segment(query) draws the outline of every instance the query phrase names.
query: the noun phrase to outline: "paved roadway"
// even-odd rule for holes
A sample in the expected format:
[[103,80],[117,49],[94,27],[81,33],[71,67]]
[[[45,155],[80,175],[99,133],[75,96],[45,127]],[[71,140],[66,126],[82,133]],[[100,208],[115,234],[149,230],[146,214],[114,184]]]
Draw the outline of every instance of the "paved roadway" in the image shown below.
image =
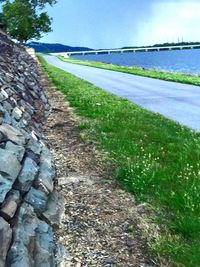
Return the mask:
[[109,92],[124,98],[145,108],[154,112],[160,113],[166,117],[178,122],[181,124],[200,132],[200,87],[180,83],[170,82],[123,73],[90,67],[63,62],[53,56],[49,56],[45,55],[44,57],[47,62],[61,69],[71,73]]

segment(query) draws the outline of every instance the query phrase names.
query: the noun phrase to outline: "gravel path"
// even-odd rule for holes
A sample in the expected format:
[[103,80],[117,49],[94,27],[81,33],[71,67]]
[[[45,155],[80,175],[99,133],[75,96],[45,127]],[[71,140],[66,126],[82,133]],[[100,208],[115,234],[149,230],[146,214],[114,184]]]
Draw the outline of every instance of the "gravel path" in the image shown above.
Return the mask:
[[57,178],[56,182],[58,190],[66,198],[65,213],[63,220],[63,224],[61,228],[57,230],[57,237],[67,250],[66,260],[61,267],[107,266],[130,267],[144,267],[155,266],[151,260],[146,248],[145,242],[141,237],[137,207],[132,196],[121,189],[117,183],[110,178],[110,171],[103,167],[100,153],[96,151],[93,144],[84,142],[80,136],[79,131],[76,127],[76,119],[71,108],[68,105],[62,94],[54,90],[44,79],[42,83],[46,85],[46,93],[51,105],[52,110],[46,126],[45,133],[52,152],[56,160]]

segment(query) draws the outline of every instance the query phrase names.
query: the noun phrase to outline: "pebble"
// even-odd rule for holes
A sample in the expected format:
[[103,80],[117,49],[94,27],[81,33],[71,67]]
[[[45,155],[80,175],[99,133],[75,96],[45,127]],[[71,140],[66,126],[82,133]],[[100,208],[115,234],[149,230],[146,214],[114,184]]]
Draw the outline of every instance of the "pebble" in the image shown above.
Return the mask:
[[115,263],[115,262],[112,258],[108,258],[104,260],[104,265],[110,265]]
[[126,245],[130,248],[132,248],[134,245],[134,241],[130,239],[128,240],[126,240]]

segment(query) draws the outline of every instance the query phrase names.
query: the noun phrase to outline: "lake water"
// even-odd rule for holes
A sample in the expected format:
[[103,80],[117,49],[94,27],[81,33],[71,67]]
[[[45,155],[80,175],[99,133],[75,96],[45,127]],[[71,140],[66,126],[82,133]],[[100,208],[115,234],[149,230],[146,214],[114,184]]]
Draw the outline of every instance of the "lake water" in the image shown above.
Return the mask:
[[145,52],[127,53],[119,54],[121,53],[109,54],[92,55],[78,56],[73,56],[73,58],[84,60],[97,61],[111,63],[115,65],[130,66],[136,66],[141,67],[147,69],[153,69],[166,71],[173,72],[179,72],[191,74],[200,74],[200,49],[194,49],[192,50],[177,50],[167,51]]

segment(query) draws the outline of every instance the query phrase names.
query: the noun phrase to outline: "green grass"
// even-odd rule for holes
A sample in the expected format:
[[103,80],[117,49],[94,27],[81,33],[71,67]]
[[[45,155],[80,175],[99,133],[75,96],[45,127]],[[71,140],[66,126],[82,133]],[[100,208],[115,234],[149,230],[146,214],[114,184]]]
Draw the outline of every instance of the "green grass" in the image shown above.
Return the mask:
[[57,89],[63,92],[72,107],[74,107],[76,112],[82,119],[80,126],[81,131],[94,140],[99,147],[108,152],[108,157],[115,166],[115,177],[127,190],[134,194],[138,202],[147,202],[161,215],[157,218],[157,222],[161,225],[162,229],[166,229],[160,238],[156,243],[152,245],[152,249],[155,253],[169,258],[173,266],[200,267],[200,134],[167,119],[159,115],[146,110],[121,98],[117,97],[102,90],[89,83],[63,71],[47,64],[43,59],[40,59],[43,67],[48,76]]
[[121,72],[137,75],[142,76],[159,79],[168,81],[172,81],[176,82],[189,84],[196,85],[200,86],[200,78],[199,76],[189,75],[179,73],[175,73],[165,72],[153,70],[148,70],[137,67],[127,67],[114,65],[100,62],[95,62],[83,60],[79,60],[70,58],[65,58],[61,56],[57,57],[63,61],[70,63],[89,66],[104,69]]

